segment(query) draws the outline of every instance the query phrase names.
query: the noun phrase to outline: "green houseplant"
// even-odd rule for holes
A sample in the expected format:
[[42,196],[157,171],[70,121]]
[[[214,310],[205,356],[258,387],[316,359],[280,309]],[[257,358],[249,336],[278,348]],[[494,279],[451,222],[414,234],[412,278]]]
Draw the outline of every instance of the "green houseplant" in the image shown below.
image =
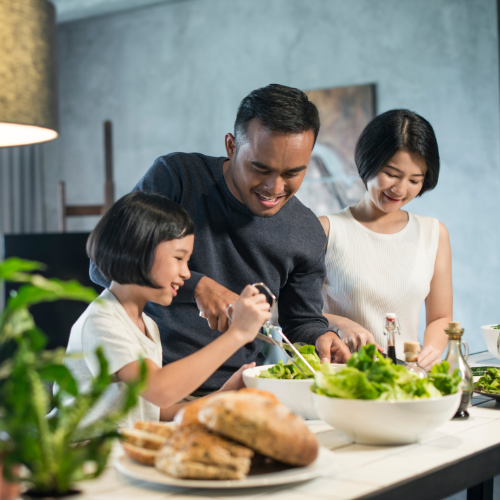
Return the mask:
[[[3,460],[3,474],[5,479],[11,481],[26,480],[31,487],[28,493],[35,497],[68,495],[76,481],[95,477],[101,473],[105,466],[119,422],[135,404],[145,378],[145,363],[142,364],[141,379],[129,385],[122,407],[114,409],[107,417],[91,424],[83,425],[82,420],[112,382],[105,357],[99,348],[96,353],[100,366],[100,372],[87,393],[81,393],[71,373],[62,362],[65,353],[65,349],[45,350],[46,336],[37,328],[28,307],[38,303],[66,299],[90,302],[96,298],[94,290],[82,286],[76,281],[65,282],[55,279],[48,279],[33,273],[44,266],[39,263],[12,258],[0,263],[0,280],[21,283],[20,288],[8,299],[4,309],[0,314],[0,455]],[[53,394],[52,388],[54,382],[60,389]],[[14,472],[21,466],[21,478]]]

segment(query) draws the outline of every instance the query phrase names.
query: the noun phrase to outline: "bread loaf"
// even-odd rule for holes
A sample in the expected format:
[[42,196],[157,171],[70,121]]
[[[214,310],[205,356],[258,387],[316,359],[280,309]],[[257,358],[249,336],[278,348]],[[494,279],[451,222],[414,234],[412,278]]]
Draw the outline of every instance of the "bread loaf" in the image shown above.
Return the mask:
[[303,419],[295,415],[286,407],[280,403],[276,403],[267,397],[249,392],[237,391],[228,391],[212,396],[200,410],[198,416],[201,423],[214,432],[243,444],[264,455],[288,464],[298,466],[304,466],[311,463],[316,459],[319,447],[316,437],[311,433]]
[[173,422],[146,421],[145,421],[136,421],[133,428],[137,429],[142,430],[156,434],[163,437],[163,438],[168,439],[175,432],[177,428],[177,424]]
[[[183,427],[196,425],[200,425],[201,423],[198,418],[198,414],[199,412],[211,398],[222,393],[218,393],[203,397],[191,402],[179,410],[174,417],[174,421],[178,426]],[[243,388],[236,392],[241,393],[255,394],[267,398],[276,403],[279,402],[274,394],[254,388]]]
[[241,479],[246,476],[250,468],[253,451],[232,441],[212,433],[201,426],[181,427],[165,444],[156,457],[156,468],[162,472],[177,478],[212,479]]
[[124,442],[123,441],[122,446],[125,452],[128,456],[134,460],[146,465],[154,466],[156,457],[158,451],[156,450],[147,449]]
[[166,440],[166,438],[154,433],[138,429],[130,428],[121,428],[120,431],[121,434],[125,439],[127,443],[141,448],[153,450],[158,450],[162,447]]

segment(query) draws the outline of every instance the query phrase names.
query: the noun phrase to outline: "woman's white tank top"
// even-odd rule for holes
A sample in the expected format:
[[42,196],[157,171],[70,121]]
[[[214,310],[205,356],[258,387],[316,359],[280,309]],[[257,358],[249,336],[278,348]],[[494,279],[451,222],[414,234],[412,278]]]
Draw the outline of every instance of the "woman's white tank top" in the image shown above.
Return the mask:
[[374,232],[359,223],[347,208],[339,213],[328,216],[330,225],[326,256],[327,276],[323,287],[324,305],[324,312],[349,318],[362,326],[373,334],[377,343],[386,351],[387,340],[383,333],[385,313],[397,313],[401,328],[401,335],[396,336],[396,354],[399,359],[404,359],[404,341],[417,341],[420,309],[430,290],[430,283],[433,277],[439,237],[439,223],[437,219],[409,214],[409,222],[400,232],[393,234],[382,234]]

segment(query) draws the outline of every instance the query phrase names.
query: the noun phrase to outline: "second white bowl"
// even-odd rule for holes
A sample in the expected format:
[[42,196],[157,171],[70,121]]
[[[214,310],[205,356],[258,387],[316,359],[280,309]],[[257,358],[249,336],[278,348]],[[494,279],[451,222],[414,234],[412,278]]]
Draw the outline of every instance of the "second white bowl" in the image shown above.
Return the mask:
[[[278,399],[282,403],[295,413],[306,419],[319,419],[318,415],[314,407],[312,397],[313,393],[309,390],[315,379],[301,379],[297,380],[285,379],[276,379],[258,378],[259,373],[268,369],[276,365],[263,365],[243,371],[243,379],[246,386],[250,388],[255,388],[273,393]],[[332,366],[339,370],[345,367],[344,363]]]
[[495,329],[492,327],[497,325],[487,325],[481,327],[481,331],[489,352],[496,358],[500,358],[499,345],[499,341],[500,331],[499,329]]

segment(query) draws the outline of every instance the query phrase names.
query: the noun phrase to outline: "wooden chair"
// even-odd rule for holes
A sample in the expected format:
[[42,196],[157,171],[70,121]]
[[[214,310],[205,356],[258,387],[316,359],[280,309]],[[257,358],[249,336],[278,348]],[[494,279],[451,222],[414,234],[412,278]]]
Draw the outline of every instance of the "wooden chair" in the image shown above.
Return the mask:
[[66,198],[65,181],[59,182],[59,232],[66,232],[66,218],[70,217],[100,215],[104,214],[110,207],[114,201],[113,168],[112,145],[112,123],[109,121],[104,121],[104,128],[105,162],[105,175],[104,198],[104,204],[100,205],[66,205]]

